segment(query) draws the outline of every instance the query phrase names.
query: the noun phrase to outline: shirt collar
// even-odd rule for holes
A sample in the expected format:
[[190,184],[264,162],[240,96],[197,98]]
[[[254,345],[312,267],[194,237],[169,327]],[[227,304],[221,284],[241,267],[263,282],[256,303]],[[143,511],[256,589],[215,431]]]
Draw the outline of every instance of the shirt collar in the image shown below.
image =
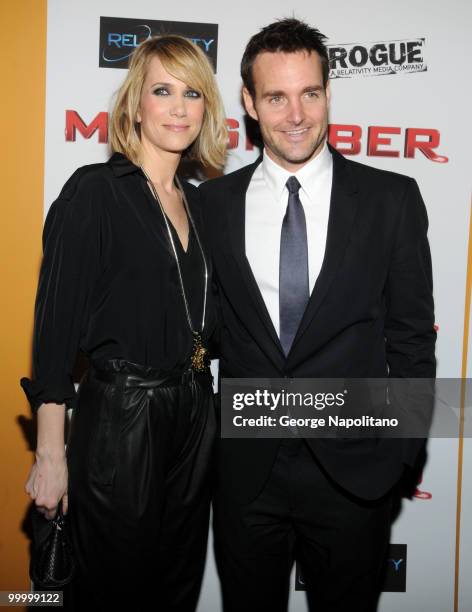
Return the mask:
[[132,162],[122,153],[114,152],[107,162],[111,168],[116,177],[120,177],[129,174],[137,172],[142,172],[139,166],[136,165]]
[[262,168],[263,175],[267,185],[279,200],[283,195],[287,180],[291,176],[296,176],[302,188],[310,199],[315,195],[318,178],[331,167],[332,161],[332,156],[325,141],[324,145],[318,155],[304,165],[301,169],[296,172],[290,172],[280,166],[270,158],[265,149],[263,153]]

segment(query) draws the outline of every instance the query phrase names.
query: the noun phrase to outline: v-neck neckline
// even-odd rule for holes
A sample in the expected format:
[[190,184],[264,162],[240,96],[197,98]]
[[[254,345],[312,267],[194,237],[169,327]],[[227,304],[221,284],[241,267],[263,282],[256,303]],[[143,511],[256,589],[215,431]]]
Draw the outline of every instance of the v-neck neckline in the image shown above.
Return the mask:
[[[162,206],[162,211],[165,216],[167,223],[168,221],[169,226],[174,233],[181,250],[187,256],[190,247],[191,233],[192,228],[189,216],[186,210],[185,211],[187,217],[189,230],[188,229],[187,249],[185,250],[179,235],[174,225],[165,211]],[[156,200],[154,196],[151,188],[148,183],[146,175],[143,175],[146,180],[147,188],[146,190],[148,194],[152,199],[159,209],[160,207],[159,203]],[[185,196],[182,192],[182,201]]]
[[182,242],[176,229],[174,225],[165,211],[164,213],[171,229],[177,239],[180,249],[184,255],[188,255],[190,249],[190,245],[192,230],[191,224],[187,214],[188,224],[188,228],[187,245],[187,249],[184,249]]

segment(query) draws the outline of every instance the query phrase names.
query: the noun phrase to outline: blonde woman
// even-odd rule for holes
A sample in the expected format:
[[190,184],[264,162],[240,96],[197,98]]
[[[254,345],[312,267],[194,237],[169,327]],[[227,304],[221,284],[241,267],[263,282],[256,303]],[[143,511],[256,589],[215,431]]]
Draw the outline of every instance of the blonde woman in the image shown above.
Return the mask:
[[[195,610],[205,561],[210,499],[210,463],[216,429],[208,357],[208,342],[217,321],[210,291],[210,264],[200,219],[198,190],[175,175],[183,155],[220,168],[225,158],[226,132],[223,109],[210,64],[202,51],[184,37],[168,35],[147,40],[135,51],[111,117],[110,138],[114,152],[107,163],[84,166],[73,174],[48,212],[43,235],[44,252],[36,300],[32,379],[20,379],[38,421],[36,459],[25,487],[39,511],[52,520],[60,502],[68,516],[79,571],[70,592],[74,610],[107,609],[119,604],[142,610],[145,604],[166,612]],[[88,356],[90,363],[76,393],[71,376],[79,349]],[[70,434],[65,452],[64,439],[65,408],[73,408]]]

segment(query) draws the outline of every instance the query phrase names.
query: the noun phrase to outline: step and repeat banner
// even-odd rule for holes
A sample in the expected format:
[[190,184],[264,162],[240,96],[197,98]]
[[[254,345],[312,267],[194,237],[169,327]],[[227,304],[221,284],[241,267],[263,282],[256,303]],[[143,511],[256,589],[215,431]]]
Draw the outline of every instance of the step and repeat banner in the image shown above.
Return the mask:
[[[471,88],[466,69],[466,43],[472,13],[466,0],[449,2],[369,0],[361,3],[342,0],[332,3],[314,3],[307,0],[296,0],[289,5],[279,0],[258,3],[251,1],[157,3],[151,0],[122,0],[71,2],[48,0],[44,217],[65,181],[78,166],[108,159],[107,124],[115,93],[124,78],[128,57],[140,42],[157,33],[180,33],[194,40],[212,60],[225,105],[230,133],[227,173],[253,161],[259,153],[247,138],[240,92],[239,62],[247,41],[260,28],[278,18],[295,15],[320,29],[329,39],[332,97],[329,138],[332,145],[354,160],[414,177],[420,186],[429,216],[438,338],[438,376],[455,378],[472,373],[466,358],[468,313],[466,309],[470,204],[469,117]],[[472,501],[469,483],[472,475],[472,450],[468,439],[431,439],[426,467],[412,499],[405,499],[394,525],[384,591],[379,608],[381,612],[443,612],[472,609],[470,579],[472,568]],[[199,612],[213,612],[222,608],[211,543]],[[294,573],[290,612],[307,610],[302,585]]]

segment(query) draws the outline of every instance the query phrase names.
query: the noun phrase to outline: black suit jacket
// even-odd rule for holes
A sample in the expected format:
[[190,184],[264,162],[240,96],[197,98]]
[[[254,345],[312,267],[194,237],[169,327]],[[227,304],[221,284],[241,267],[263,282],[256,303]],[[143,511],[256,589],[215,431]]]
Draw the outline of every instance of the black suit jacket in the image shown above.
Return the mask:
[[[304,377],[337,378],[392,377],[435,378],[435,340],[431,261],[427,233],[428,222],[426,210],[415,180],[402,175],[373,168],[347,159],[330,147],[333,158],[333,179],[326,248],[322,267],[289,354],[285,356],[245,254],[245,195],[252,176],[261,159],[235,172],[202,184],[200,188],[205,225],[214,264],[214,281],[219,300],[221,319],[219,341],[220,377]],[[374,499],[384,494],[401,477],[405,464],[413,466],[421,442],[416,440],[356,440],[310,439],[309,444],[327,471],[341,486],[361,498]],[[280,440],[276,439],[223,439],[219,441],[218,464],[220,485],[241,500],[249,500],[257,495],[269,474]]]

